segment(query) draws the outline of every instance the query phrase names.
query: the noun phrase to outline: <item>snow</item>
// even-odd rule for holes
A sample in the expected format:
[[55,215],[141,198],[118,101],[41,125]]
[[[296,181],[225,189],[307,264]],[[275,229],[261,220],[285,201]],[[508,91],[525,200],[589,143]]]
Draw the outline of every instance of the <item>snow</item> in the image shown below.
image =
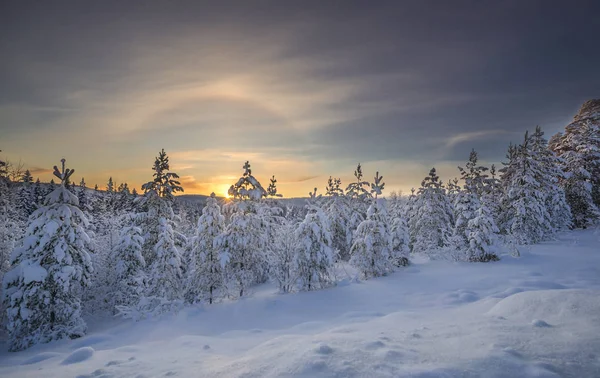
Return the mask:
[[252,296],[209,306],[189,307],[178,314],[158,320],[130,321],[104,318],[88,319],[90,333],[83,338],[42,344],[18,353],[6,353],[6,345],[0,345],[0,377],[136,377],[180,376],[240,377],[592,377],[600,375],[600,235],[592,230],[559,234],[558,240],[523,248],[519,259],[503,256],[499,263],[456,263],[422,260],[389,276],[359,282],[347,280],[343,285],[317,291],[280,295],[272,283],[256,287]]
[[43,282],[46,277],[48,273],[46,269],[42,267],[36,262],[32,262],[25,264],[25,261],[22,265],[22,271],[23,279],[26,286],[32,282]]

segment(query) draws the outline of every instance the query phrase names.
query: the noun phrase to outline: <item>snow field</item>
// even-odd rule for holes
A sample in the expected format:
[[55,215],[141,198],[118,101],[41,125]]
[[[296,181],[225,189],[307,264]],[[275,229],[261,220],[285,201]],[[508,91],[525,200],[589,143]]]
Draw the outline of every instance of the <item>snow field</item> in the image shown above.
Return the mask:
[[189,308],[178,314],[158,320],[134,323],[117,319],[87,319],[91,330],[86,337],[35,346],[23,352],[7,353],[4,345],[0,357],[0,377],[306,377],[600,377],[600,234],[588,230],[561,234],[558,240],[524,249],[520,260],[504,256],[501,262],[484,264],[422,261],[389,276],[361,282],[345,282],[337,287],[313,292],[279,295],[271,284],[255,288],[252,296],[235,301]]

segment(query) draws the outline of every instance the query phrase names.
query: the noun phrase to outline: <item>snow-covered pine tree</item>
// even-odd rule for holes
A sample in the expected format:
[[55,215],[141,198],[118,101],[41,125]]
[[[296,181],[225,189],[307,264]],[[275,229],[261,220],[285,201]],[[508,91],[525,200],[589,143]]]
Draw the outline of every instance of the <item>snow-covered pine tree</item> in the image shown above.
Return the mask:
[[146,293],[137,306],[139,312],[151,315],[158,315],[179,306],[183,292],[182,287],[182,265],[181,256],[176,244],[176,238],[185,239],[182,235],[174,231],[173,225],[176,218],[172,206],[174,199],[174,193],[184,191],[178,180],[179,176],[170,171],[169,159],[163,148],[155,159],[153,180],[143,185],[144,195],[142,202],[146,212],[136,214],[136,221],[143,225],[145,243],[143,256],[148,268]]
[[481,262],[498,261],[499,259],[495,252],[496,236],[499,231],[488,208],[485,203],[481,202],[476,212],[474,217],[469,220],[466,230],[469,244],[467,250],[468,261],[475,262]]
[[410,251],[409,245],[410,241],[410,236],[407,221],[401,215],[393,216],[390,225],[390,232],[392,240],[391,243],[391,255],[390,257],[393,265],[397,267],[410,265],[409,257]]
[[232,198],[245,200],[249,199],[257,201],[268,195],[267,191],[262,186],[258,180],[253,176],[250,163],[246,161],[243,167],[244,173],[236,183],[229,188],[228,193]]
[[497,224],[501,234],[508,235],[510,234],[510,230],[513,220],[513,215],[510,202],[508,195],[508,191],[510,188],[517,171],[517,153],[518,147],[511,142],[507,148],[506,161],[502,162],[503,167],[499,170],[500,174],[500,183],[502,195],[500,202],[500,211],[498,215],[498,220]]
[[268,273],[264,271],[265,267],[267,244],[267,226],[264,220],[257,212],[258,205],[255,201],[247,200],[232,203],[234,209],[230,221],[219,240],[217,245],[223,252],[225,283],[228,293],[233,296],[241,297],[248,294],[249,287],[255,283],[263,282]]
[[34,200],[33,185],[33,178],[31,175],[29,170],[26,170],[21,180],[21,184],[18,190],[17,197],[17,207],[20,213],[20,215],[23,221],[27,220],[36,208],[36,205]]
[[145,293],[146,275],[144,270],[146,266],[145,260],[142,255],[144,241],[141,228],[134,226],[126,226],[121,230],[120,239],[113,254],[110,265],[114,268],[114,279],[116,284],[115,291],[111,293],[111,297],[116,310],[127,310],[138,303]]
[[436,172],[435,168],[432,168],[428,176],[424,178],[415,201],[415,212],[409,223],[411,248],[413,253],[424,253],[434,257],[441,250],[450,246],[450,239],[454,225],[453,212],[452,208],[440,179]]
[[479,195],[483,193],[485,180],[488,176],[483,173],[488,169],[477,165],[478,157],[476,151],[472,150],[465,168],[459,166],[458,168],[461,174],[461,179],[464,183],[462,188],[455,197],[454,207],[455,221],[452,240],[455,248],[458,250],[466,250],[469,245],[469,237],[467,229],[470,220],[474,219],[477,211],[480,207],[480,202]]
[[281,293],[288,293],[294,290],[297,278],[294,269],[295,254],[297,246],[295,234],[296,225],[293,220],[285,220],[284,224],[274,230],[274,241],[271,249],[269,248],[268,260],[270,268],[269,271],[272,280],[277,283]]
[[313,205],[308,205],[308,212],[303,222],[299,224],[295,232],[297,242],[293,268],[294,274],[297,278],[297,285],[300,290],[315,290],[327,287],[334,284],[333,272],[334,260],[332,245],[332,240],[329,222],[323,211],[320,208]]
[[507,187],[503,219],[507,220],[506,226],[517,242],[521,244],[527,244],[536,243],[544,239],[550,229],[549,218],[546,207],[546,194],[541,181],[543,167],[535,158],[531,143],[531,138],[526,131],[523,144],[517,147],[512,161],[508,166],[513,168]]
[[352,211],[348,199],[345,195],[341,187],[341,179],[329,177],[327,186],[325,190],[328,197],[328,201],[325,205],[325,213],[328,218],[331,227],[332,239],[332,247],[335,252],[335,256],[338,256],[341,260],[348,261],[350,257],[350,250],[352,243],[352,234],[353,230],[349,225],[349,221],[352,215]]
[[592,100],[585,103],[573,122],[566,127],[564,133],[552,138],[552,149],[562,160],[562,167],[567,176],[562,182],[567,200],[572,212],[574,227],[585,228],[597,222],[600,218],[600,202],[600,100]]
[[368,209],[366,219],[360,223],[355,233],[354,242],[351,249],[351,255],[350,264],[358,269],[364,279],[386,275],[393,270],[392,257],[392,236],[388,227],[387,213],[384,206],[375,198]]
[[29,219],[26,236],[21,246],[14,251],[12,258],[13,267],[4,277],[4,300],[7,308],[9,339],[9,349],[13,351],[25,349],[36,343],[43,343],[67,337],[74,338],[84,336],[87,327],[81,316],[79,289],[87,284],[92,271],[91,260],[86,248],[89,238],[84,229],[88,221],[78,206],[77,197],[68,191],[65,187],[74,171],[65,167],[65,160],[62,158],[62,169],[54,168],[54,175],[62,182],[45,200],[45,204],[34,212]]
[[461,189],[459,185],[458,184],[459,180],[455,177],[454,179],[449,179],[446,188],[447,195],[450,202],[450,203],[454,204],[456,200],[457,195],[460,193]]
[[222,264],[223,258],[219,244],[218,239],[225,229],[225,219],[221,212],[220,207],[215,197],[215,193],[211,193],[211,197],[206,200],[206,205],[202,211],[202,215],[198,219],[196,231],[190,242],[190,263],[186,294],[186,300],[191,303],[195,303],[205,301],[212,304],[221,293],[219,292],[223,287],[223,279]]
[[282,195],[277,193],[277,186],[276,188],[277,179],[276,181],[274,174],[270,180],[270,183],[267,189],[267,195],[270,197],[282,197]]
[[493,163],[490,168],[490,174],[488,178],[486,178],[485,183],[481,197],[481,203],[485,205],[488,209],[493,218],[495,223],[498,224],[498,222],[501,210],[500,208],[503,195],[502,188],[499,180],[497,176],[496,168]]
[[371,193],[369,189],[370,185],[367,181],[363,181],[363,176],[361,164],[359,163],[354,173],[356,181],[349,184],[346,189],[346,194],[349,198],[363,201],[372,197]]
[[563,162],[548,147],[548,143],[540,126],[536,126],[535,132],[531,136],[532,153],[535,160],[539,163],[541,167],[539,180],[546,195],[545,202],[548,217],[548,224],[550,228],[547,234],[552,234],[558,231],[565,230],[571,226],[572,218],[570,207],[567,202],[566,196],[562,187],[559,183],[565,180],[566,177],[561,167]]
[[230,187],[228,193],[235,200],[226,206],[225,211],[232,214],[229,224],[219,240],[218,245],[223,251],[225,264],[224,268],[225,284],[230,295],[243,296],[248,293],[248,288],[253,284],[265,281],[268,277],[266,253],[269,247],[269,223],[259,211],[261,205],[258,201],[267,195],[261,184],[252,174],[250,163],[247,160],[243,167],[244,173],[236,183]]

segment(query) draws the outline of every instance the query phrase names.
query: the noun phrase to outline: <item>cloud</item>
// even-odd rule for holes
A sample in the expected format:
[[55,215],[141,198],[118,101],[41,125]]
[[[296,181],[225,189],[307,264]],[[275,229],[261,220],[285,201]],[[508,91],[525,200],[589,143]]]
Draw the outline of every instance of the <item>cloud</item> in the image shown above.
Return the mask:
[[479,140],[488,138],[493,136],[510,134],[510,131],[497,129],[495,130],[484,130],[468,132],[459,133],[454,135],[447,140],[445,144],[448,148],[454,147],[455,145],[469,141]]
[[33,167],[29,167],[31,168],[28,168],[31,174],[34,175],[49,174],[53,172],[53,170],[49,168]]

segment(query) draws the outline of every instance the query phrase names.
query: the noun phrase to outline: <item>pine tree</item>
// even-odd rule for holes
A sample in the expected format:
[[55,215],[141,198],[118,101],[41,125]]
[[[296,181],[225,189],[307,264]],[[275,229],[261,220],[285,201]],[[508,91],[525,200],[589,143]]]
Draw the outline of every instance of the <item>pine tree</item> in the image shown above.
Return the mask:
[[334,284],[333,271],[334,257],[332,247],[332,239],[328,219],[320,208],[309,204],[307,214],[303,222],[299,224],[295,232],[297,243],[295,258],[293,264],[294,270],[294,274],[297,278],[297,283],[299,290],[305,290],[309,291],[324,288]]
[[502,180],[509,180],[506,184],[504,215],[500,218],[505,220],[505,226],[519,244],[537,243],[545,238],[551,228],[549,222],[549,216],[545,205],[546,197],[541,179],[543,169],[540,163],[535,159],[530,136],[526,131],[523,144],[519,145],[513,153],[512,160],[507,166],[510,170],[506,170]]
[[115,249],[111,262],[115,269],[115,273],[114,277],[116,285],[116,290],[111,293],[116,310],[124,310],[136,305],[145,293],[145,286],[147,278],[144,270],[146,264],[142,254],[144,242],[142,231],[139,227],[133,226],[127,226],[122,229],[119,242]]
[[469,220],[466,230],[469,242],[467,251],[468,261],[475,262],[481,262],[498,261],[499,259],[495,252],[496,236],[499,231],[495,224],[491,213],[484,203],[481,203],[473,218]]
[[236,183],[229,188],[228,193],[232,198],[237,199],[247,200],[249,199],[257,201],[268,195],[267,191],[262,186],[258,180],[253,176],[250,163],[246,161],[243,167],[244,173]]
[[562,182],[567,200],[572,213],[574,226],[580,228],[586,228],[598,221],[600,217],[599,205],[598,200],[594,201],[594,193],[600,191],[600,181],[597,177],[600,173],[600,124],[595,124],[589,120],[582,122],[575,122],[566,127],[565,133],[560,136],[553,146],[554,151],[562,160],[562,168],[567,173]]
[[198,220],[196,230],[190,244],[191,267],[190,268],[187,292],[186,296],[190,303],[194,303],[206,300],[210,305],[214,302],[223,286],[223,281],[222,264],[223,258],[218,243],[218,239],[225,229],[225,219],[221,212],[220,208],[215,197],[215,193],[211,193],[202,212]]
[[335,252],[335,256],[339,256],[340,260],[348,261],[350,257],[350,249],[352,245],[352,235],[353,229],[348,225],[352,215],[352,211],[348,199],[341,188],[341,179],[329,177],[325,191],[327,196],[329,196],[328,200],[325,206],[325,212],[331,227],[332,239],[332,247]]
[[33,189],[33,179],[28,169],[26,171],[21,180],[22,184],[19,188],[17,196],[17,207],[19,211],[23,221],[27,220],[36,208],[36,206]]
[[276,188],[277,179],[276,181],[274,174],[270,180],[270,183],[267,190],[267,195],[270,197],[282,197],[282,195],[277,193],[277,186]]
[[450,239],[454,223],[453,216],[453,212],[444,188],[436,172],[435,168],[432,168],[428,176],[424,178],[415,201],[416,212],[410,221],[410,240],[413,253],[425,253],[431,256],[435,255],[438,251],[450,246]]
[[275,230],[273,246],[269,250],[268,262],[270,267],[269,273],[273,281],[277,282],[280,293],[288,293],[294,290],[297,278],[294,271],[294,262],[297,245],[295,235],[295,223],[289,220]]
[[454,207],[455,221],[452,240],[456,249],[463,250],[467,248],[469,244],[469,236],[467,230],[469,222],[477,215],[475,214],[480,207],[480,202],[479,195],[483,193],[485,180],[487,176],[483,173],[488,169],[477,165],[478,157],[476,151],[472,150],[465,168],[458,167],[461,174],[461,178],[464,182],[463,189],[459,191],[455,198]]
[[61,171],[55,166],[54,175],[61,180],[61,184],[46,198],[44,206],[36,210],[30,217],[26,235],[21,246],[13,252],[13,269],[4,276],[4,299],[8,313],[9,349],[14,351],[24,349],[36,343],[43,343],[67,337],[74,338],[83,336],[86,330],[85,322],[81,317],[81,308],[80,299],[77,294],[79,288],[87,285],[92,269],[90,257],[86,249],[89,239],[84,229],[88,221],[78,206],[78,198],[68,191],[65,186],[74,171],[66,168],[63,158]]
[[219,240],[217,246],[222,249],[226,281],[230,294],[241,297],[247,294],[251,285],[263,281],[267,274],[264,270],[266,257],[264,252],[267,248],[267,226],[263,218],[257,214],[257,203],[252,200],[232,202],[233,213],[229,224]]
[[359,200],[363,201],[372,197],[371,193],[369,190],[370,185],[367,181],[363,181],[363,176],[361,164],[359,163],[354,173],[355,179],[356,177],[356,182],[350,183],[346,189],[346,195],[350,198],[355,200]]
[[185,237],[174,230],[175,216],[172,205],[174,200],[173,194],[184,190],[179,183],[177,174],[170,171],[169,159],[163,148],[156,159],[155,158],[153,180],[143,185],[144,194],[142,207],[147,211],[136,214],[136,221],[143,225],[145,243],[144,247],[143,256],[148,267],[148,276],[145,296],[140,301],[137,307],[137,311],[143,314],[154,315],[169,311],[179,306],[182,293],[182,282],[183,276],[181,255],[176,245],[176,239],[184,241]]
[[572,218],[570,207],[567,202],[566,196],[562,187],[559,183],[565,180],[566,176],[561,167],[563,162],[548,147],[548,143],[545,138],[540,126],[537,126],[531,137],[531,142],[533,157],[539,164],[541,168],[539,180],[545,194],[546,194],[545,205],[547,211],[548,217],[547,221],[550,227],[547,233],[552,234],[558,231],[565,230],[571,226]]
[[501,203],[503,195],[502,188],[496,172],[496,168],[493,163],[490,168],[490,175],[485,181],[484,189],[482,194],[481,199],[482,204],[486,206],[489,210],[492,217],[497,225],[498,223],[501,211]]
[[357,228],[353,244],[351,250],[351,255],[350,264],[357,268],[364,279],[385,275],[392,271],[393,267],[392,262],[392,236],[388,227],[388,222],[385,208],[375,199],[367,211],[367,217]]

